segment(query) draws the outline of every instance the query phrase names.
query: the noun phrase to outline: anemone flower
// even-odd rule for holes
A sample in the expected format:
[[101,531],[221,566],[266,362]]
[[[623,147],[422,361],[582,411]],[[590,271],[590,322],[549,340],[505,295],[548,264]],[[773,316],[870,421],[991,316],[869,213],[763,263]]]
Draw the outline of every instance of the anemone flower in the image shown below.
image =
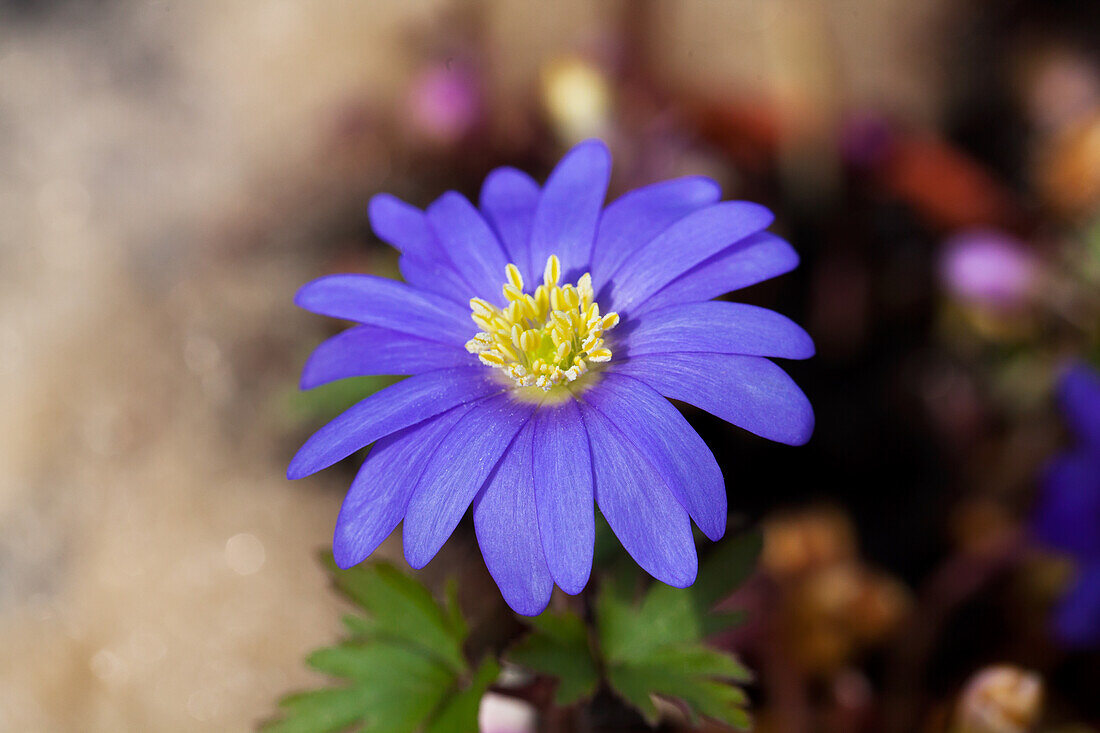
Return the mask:
[[1065,644],[1077,647],[1100,647],[1100,374],[1081,364],[1069,368],[1060,382],[1060,400],[1062,409],[1077,440],[1073,448],[1052,460],[1045,470],[1040,496],[1035,515],[1035,528],[1038,538],[1047,545],[1067,553],[1075,560],[1078,570],[1077,579],[1060,603],[1054,614],[1054,632]]
[[709,178],[687,177],[646,186],[603,206],[610,173],[610,156],[603,142],[591,139],[576,146],[560,161],[542,188],[518,169],[500,168],[489,174],[480,192],[480,208],[450,191],[422,211],[382,193],[370,202],[370,218],[377,235],[400,251],[403,282],[360,274],[333,275],[306,284],[295,302],[310,312],[360,323],[320,344],[304,368],[303,389],[361,374],[413,375],[359,402],[314,434],[291,461],[288,478],[306,477],[374,443],[339,512],[334,537],[335,562],[345,568],[361,562],[403,521],[404,556],[414,569],[429,563],[472,504],[475,531],[487,567],[512,609],[527,616],[542,612],[555,585],[574,595],[587,584],[594,554],[594,502],[627,551],[650,575],[672,586],[688,587],[698,571],[691,519],[713,541],[724,534],[728,506],[723,476],[710,450],[666,397],[686,402],[767,439],[794,445],[806,443],[814,427],[811,406],[790,377],[767,357],[802,359],[813,355],[813,342],[803,330],[781,314],[749,305],[710,299],[793,269],[798,257],[788,243],[764,230],[774,218],[762,205],[738,201],[719,202],[720,190]]

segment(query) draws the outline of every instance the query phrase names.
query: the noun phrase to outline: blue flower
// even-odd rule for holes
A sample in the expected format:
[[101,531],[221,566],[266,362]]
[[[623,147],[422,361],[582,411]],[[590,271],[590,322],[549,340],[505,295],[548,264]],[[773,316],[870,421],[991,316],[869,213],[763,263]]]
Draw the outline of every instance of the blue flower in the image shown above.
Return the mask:
[[1100,374],[1083,365],[1076,365],[1067,371],[1060,383],[1060,400],[1063,411],[1076,438],[1076,443],[1072,449],[1054,459],[1046,468],[1035,516],[1035,531],[1041,541],[1072,556],[1078,567],[1078,576],[1074,585],[1063,599],[1055,613],[1054,626],[1056,634],[1070,646],[1094,646],[1100,643]]
[[690,520],[714,541],[723,535],[727,516],[725,484],[714,456],[666,397],[692,404],[760,436],[794,446],[807,441],[814,425],[810,404],[789,376],[767,357],[805,359],[815,352],[810,337],[792,321],[767,309],[710,299],[789,271],[799,262],[790,244],[764,230],[774,219],[766,208],[749,202],[721,201],[717,184],[701,176],[676,179],[637,189],[603,207],[610,171],[610,155],[602,142],[593,140],[577,145],[561,160],[542,188],[518,169],[498,168],[484,181],[478,209],[456,192],[445,193],[423,212],[383,193],[371,200],[370,217],[377,235],[398,249],[405,283],[367,275],[334,275],[308,283],[295,300],[305,310],[360,324],[320,344],[304,368],[303,389],[359,374],[408,374],[412,376],[359,402],[313,435],[290,462],[288,478],[308,476],[374,443],[341,508],[333,540],[336,563],[345,568],[363,561],[403,521],[404,556],[414,569],[429,563],[470,506],[484,561],[510,606],[521,614],[536,615],[547,605],[554,584],[573,595],[587,585],[594,553],[594,501],[628,552],[654,577],[678,588],[692,584],[698,567]]

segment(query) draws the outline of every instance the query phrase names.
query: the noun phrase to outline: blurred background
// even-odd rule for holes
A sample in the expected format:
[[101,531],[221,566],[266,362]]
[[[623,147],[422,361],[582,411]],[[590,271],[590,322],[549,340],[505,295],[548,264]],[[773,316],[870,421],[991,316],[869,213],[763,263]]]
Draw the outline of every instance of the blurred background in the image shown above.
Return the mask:
[[[1100,4],[1090,2],[845,0],[435,1],[0,0],[0,731],[245,731],[271,715],[276,697],[317,681],[300,660],[337,634],[342,606],[316,557],[327,545],[352,466],[291,483],[283,478],[287,461],[305,435],[384,382],[369,378],[299,394],[297,370],[334,325],[292,307],[296,287],[326,272],[363,271],[397,277],[396,256],[370,232],[366,200],[385,190],[422,207],[449,188],[474,197],[487,170],[508,163],[542,177],[571,143],[599,135],[616,156],[611,195],[667,177],[703,173],[721,182],[726,197],[764,202],[803,259],[796,272],[735,295],[790,315],[814,335],[818,357],[785,365],[815,404],[817,433],[804,449],[769,444],[697,411],[687,413],[723,465],[733,512],[766,530],[761,571],[730,603],[751,609],[754,623],[719,642],[739,651],[759,673],[752,690],[758,731],[945,731],[975,709],[992,731],[1100,731],[1100,655],[1088,640],[1061,638],[1048,619],[1075,576],[1075,563],[1034,541],[1029,528],[1042,466],[1070,440],[1052,395],[1059,371],[1072,360],[1100,360]],[[475,628],[500,613],[467,525],[421,576],[460,576]],[[524,712],[490,733],[524,733],[534,724]],[[603,730],[639,730],[610,710]],[[400,559],[398,537],[381,554]]]

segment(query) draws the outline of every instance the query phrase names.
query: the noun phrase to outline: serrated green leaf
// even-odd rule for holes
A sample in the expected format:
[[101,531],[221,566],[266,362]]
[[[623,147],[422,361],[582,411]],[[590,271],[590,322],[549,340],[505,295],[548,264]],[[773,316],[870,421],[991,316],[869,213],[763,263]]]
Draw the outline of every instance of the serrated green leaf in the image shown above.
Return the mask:
[[653,701],[653,696],[650,684],[644,673],[628,665],[610,665],[606,672],[608,682],[614,691],[626,702],[640,712],[647,723],[652,726],[656,725],[659,719],[659,713]]
[[694,722],[698,714],[740,728],[747,727],[749,719],[744,707],[748,701],[744,692],[736,687],[705,678],[701,678],[658,667],[627,663],[608,668],[608,679],[613,688],[627,701],[637,708],[651,725],[656,723],[658,711],[652,700],[654,695],[681,701]]
[[684,644],[686,645],[665,647],[650,654],[645,660],[646,665],[659,669],[663,669],[679,675],[731,680],[739,682],[751,682],[754,677],[751,671],[746,667],[733,655],[701,644]]
[[343,730],[361,718],[360,691],[350,688],[332,688],[315,690],[291,695],[279,702],[285,716],[280,720],[268,723],[261,727],[267,733],[326,733]]
[[653,583],[636,610],[619,580],[604,584],[598,602],[600,643],[603,655],[611,662],[644,658],[654,650],[670,645],[700,640],[714,633],[737,625],[745,617],[740,613],[712,613],[710,609],[746,579],[753,569],[761,547],[760,533],[754,531],[746,533],[722,543],[702,564],[696,583],[688,589],[678,589],[659,582]]
[[436,655],[456,672],[463,673],[467,670],[461,644],[465,641],[465,624],[455,620],[457,610],[444,611],[424,586],[388,563],[375,563],[342,570],[336,568],[331,556],[327,554],[326,561],[333,573],[337,587],[350,599],[369,613],[374,627],[373,635],[403,640]]
[[359,723],[365,733],[414,733],[452,693],[458,683],[454,673],[437,660],[418,650],[392,643],[371,641],[351,643],[316,651],[309,658],[309,664],[320,672],[354,681],[349,688],[324,689],[293,696],[285,701],[286,717],[264,730],[280,732],[342,730],[354,723]]
[[470,683],[466,688],[449,698],[427,726],[425,733],[478,733],[478,713],[481,699],[500,673],[500,665],[495,659],[486,658],[479,667]]
[[596,601],[596,619],[600,649],[609,684],[624,699],[639,710],[653,724],[658,714],[652,698],[659,695],[680,701],[692,717],[700,715],[740,728],[749,726],[745,693],[731,682],[748,682],[753,676],[733,655],[706,646],[702,641],[709,635],[743,619],[743,613],[711,613],[711,608],[751,574],[760,546],[759,534],[753,532],[731,540],[714,551],[701,567],[697,583],[689,589],[677,589],[655,581],[639,602],[633,602],[619,581],[605,582]]
[[467,629],[451,590],[447,609],[439,605],[421,584],[389,565],[378,563],[346,571],[332,570],[337,586],[371,616],[346,615],[343,620],[350,637],[336,646],[315,650],[306,661],[315,669],[342,681],[337,686],[290,695],[280,703],[284,717],[264,724],[264,731],[279,733],[331,733],[353,729],[365,733],[457,733],[476,732],[477,702],[500,671],[495,659],[483,664],[470,684],[461,684],[469,667],[460,649]]
[[455,675],[437,660],[414,649],[389,642],[373,641],[357,641],[317,650],[307,658],[307,663],[316,670],[337,677],[347,678],[357,683],[370,684],[382,684],[388,687],[424,687],[428,689],[445,687],[454,681]]
[[555,703],[562,706],[569,705],[594,694],[599,684],[599,671],[590,649],[587,630],[583,622],[577,615],[570,612],[559,613],[546,612],[527,621],[534,629],[508,651],[510,661],[536,672],[556,677],[558,684],[555,694]]
[[597,625],[602,656],[610,662],[643,659],[655,650],[667,645],[695,641],[703,638],[701,617],[705,614],[696,607],[696,600],[690,590],[677,589],[655,581],[639,605],[631,603],[622,593],[613,588],[602,588],[597,601]]

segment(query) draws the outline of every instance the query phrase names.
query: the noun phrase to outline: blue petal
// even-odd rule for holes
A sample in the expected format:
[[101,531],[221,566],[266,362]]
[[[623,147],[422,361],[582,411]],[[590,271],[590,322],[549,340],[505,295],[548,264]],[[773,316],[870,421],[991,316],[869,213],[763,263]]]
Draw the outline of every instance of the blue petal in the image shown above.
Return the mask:
[[438,259],[445,254],[436,239],[423,212],[417,208],[389,194],[382,193],[372,197],[368,207],[369,218],[373,229],[378,237],[403,253],[423,259]]
[[605,374],[599,384],[585,394],[585,400],[608,419],[650,462],[660,477],[708,537],[715,542],[724,535],[727,516],[727,500],[724,479],[710,449],[676,409],[658,393],[638,380],[618,374]]
[[752,356],[697,353],[643,355],[613,365],[614,371],[636,377],[649,385],[666,397],[683,401],[696,406],[724,420],[765,438],[790,445],[801,445],[808,441],[813,431],[814,417],[809,401],[789,376],[780,368],[765,358]]
[[1085,365],[1076,365],[1067,371],[1060,383],[1060,400],[1064,411],[1077,437],[1096,454],[1100,456],[1100,374]]
[[374,445],[352,483],[338,516],[334,533],[333,550],[336,563],[341,568],[352,567],[365,559],[389,536],[405,514],[409,499],[436,444],[471,407],[461,406],[440,415],[381,439]]
[[343,378],[368,375],[396,375],[417,374],[438,369],[475,365],[477,360],[460,346],[442,343],[388,329],[364,325],[347,330],[322,342],[314,351],[304,367],[300,385],[302,389],[308,389]]
[[371,199],[369,213],[373,229],[379,237],[403,253],[399,260],[399,268],[405,281],[420,289],[440,294],[465,306],[471,296],[471,286],[460,276],[440,242],[424,212],[388,194],[379,194]]
[[537,183],[525,173],[513,168],[497,168],[489,174],[483,184],[479,200],[480,207],[502,243],[510,262],[516,264],[526,283],[538,284],[543,273],[533,271],[530,259],[530,238],[534,215],[540,193]]
[[717,201],[721,194],[719,186],[710,179],[702,177],[686,177],[657,183],[628,192],[609,205],[602,214],[591,257],[591,275],[597,292],[630,256],[674,223],[694,211]]
[[676,278],[734,243],[760,231],[773,221],[772,213],[763,206],[747,202],[726,201],[695,211],[672,225],[628,259],[598,296],[600,304],[607,303],[606,310],[627,311],[634,305],[639,304]]
[[479,489],[483,486],[505,451],[534,411],[534,405],[516,402],[507,394],[493,397],[475,406],[438,445],[410,501],[404,524],[404,546],[406,559],[413,568],[421,568],[433,558],[451,534]]
[[708,301],[667,307],[630,318],[630,330],[619,343],[620,348],[613,349],[615,357],[631,357],[645,354],[679,352],[706,352],[763,356],[793,359],[805,359],[814,355],[813,341],[805,331],[788,318],[773,311],[748,304],[714,301]]
[[1100,562],[1096,562],[1084,568],[1074,587],[1062,601],[1055,614],[1054,625],[1056,633],[1063,642],[1073,647],[1086,648],[1100,648]]
[[503,387],[488,377],[488,370],[479,364],[475,366],[439,370],[410,377],[370,396],[353,406],[312,435],[293,458],[288,469],[287,478],[298,479],[326,468],[378,439],[464,403],[501,392]]
[[540,277],[547,258],[552,254],[558,255],[566,281],[571,281],[580,273],[575,271],[587,267],[609,179],[611,163],[610,154],[602,141],[593,139],[580,143],[566,154],[551,173],[543,189],[535,212],[531,238],[531,266]]
[[750,286],[793,270],[799,264],[799,257],[791,245],[776,235],[766,232],[761,232],[748,237],[697,265],[665,286],[634,309],[631,315],[636,315],[670,305],[691,301],[706,301],[732,291]]
[[462,345],[470,338],[474,329],[468,311],[452,301],[411,287],[398,281],[369,275],[345,274],[322,277],[307,284],[298,291],[294,301],[299,307],[314,313],[427,337],[444,342]]
[[533,425],[529,421],[519,432],[485,485],[474,500],[473,517],[476,534],[487,568],[499,587],[506,602],[519,614],[530,616],[538,615],[548,604],[553,587],[553,582],[545,560],[539,534],[532,463],[532,445]]
[[505,268],[508,263],[501,245],[495,235],[478,210],[463,195],[453,192],[447,192],[428,207],[427,215],[439,241],[446,251],[457,271],[471,287],[470,297],[478,296],[498,303],[502,301],[501,288],[505,280]]
[[406,282],[418,289],[438,294],[460,305],[464,311],[469,309],[468,303],[471,296],[472,288],[458,273],[450,262],[442,256],[428,259],[406,254],[399,258],[398,265],[402,276]]
[[1081,452],[1063,455],[1052,461],[1044,471],[1041,493],[1034,514],[1035,531],[1041,541],[1053,547],[1072,553],[1080,558],[1100,558],[1100,460]]
[[588,439],[578,406],[572,399],[557,406],[540,408],[533,419],[534,429],[534,445],[533,454],[536,498],[540,533],[547,563],[554,580],[566,593],[577,594],[586,586],[591,571],[595,538],[592,466]]
[[597,410],[582,403],[581,407],[592,450],[596,501],[601,511],[624,547],[640,566],[657,579],[675,587],[686,587],[693,583],[699,568],[688,515],[648,460],[621,431]]

